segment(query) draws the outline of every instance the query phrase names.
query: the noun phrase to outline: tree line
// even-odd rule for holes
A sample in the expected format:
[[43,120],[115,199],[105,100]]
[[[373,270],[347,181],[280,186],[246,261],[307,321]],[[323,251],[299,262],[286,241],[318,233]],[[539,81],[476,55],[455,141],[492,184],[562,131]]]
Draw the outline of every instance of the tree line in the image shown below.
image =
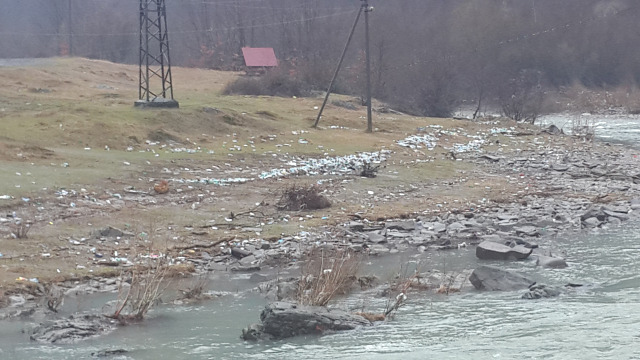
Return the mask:
[[[635,20],[640,12],[640,4],[632,0],[410,0],[385,1],[369,0],[375,9],[370,15],[373,94],[376,98],[387,101],[404,110],[424,115],[449,116],[455,107],[465,103],[476,109],[486,103],[499,103],[503,107],[522,107],[517,101],[536,102],[543,89],[579,84],[591,88],[637,86],[640,81],[640,47],[635,46],[640,36],[640,27]],[[176,65],[228,70],[236,70],[242,68],[241,47],[274,47],[283,69],[289,74],[303,74],[309,85],[321,90],[328,84],[361,0],[166,0],[172,63]],[[72,55],[129,63],[138,63],[138,0],[0,0],[0,58]],[[358,95],[364,94],[364,28],[359,26],[335,90]]]

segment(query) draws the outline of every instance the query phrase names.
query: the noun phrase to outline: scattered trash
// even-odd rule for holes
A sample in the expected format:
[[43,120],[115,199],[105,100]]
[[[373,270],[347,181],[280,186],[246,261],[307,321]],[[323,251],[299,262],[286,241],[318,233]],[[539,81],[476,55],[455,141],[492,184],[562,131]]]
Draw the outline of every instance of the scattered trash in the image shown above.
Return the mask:
[[431,135],[413,135],[398,141],[396,143],[401,146],[406,147],[413,149],[420,149],[425,147],[429,150],[433,150],[436,146],[437,138]]

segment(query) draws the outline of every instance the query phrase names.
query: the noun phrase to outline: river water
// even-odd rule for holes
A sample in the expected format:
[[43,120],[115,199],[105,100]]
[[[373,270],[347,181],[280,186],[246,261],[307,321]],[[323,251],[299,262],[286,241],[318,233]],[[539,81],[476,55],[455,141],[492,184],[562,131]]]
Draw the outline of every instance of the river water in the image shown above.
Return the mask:
[[547,115],[542,117],[537,120],[537,125],[546,126],[553,124],[562,129],[566,134],[571,134],[574,124],[581,126],[587,126],[591,128],[595,134],[595,138],[601,141],[606,141],[626,144],[635,147],[639,147],[638,141],[640,138],[640,115],[617,114],[613,115],[602,115],[580,114],[570,115],[560,114],[558,115]]
[[[248,280],[237,278],[225,283],[231,294],[218,299],[188,306],[163,306],[152,312],[146,322],[121,328],[111,334],[72,345],[44,345],[30,342],[27,335],[20,332],[25,324],[18,321],[4,323],[0,330],[0,359],[72,359],[89,358],[91,353],[103,349],[126,349],[130,351],[124,358],[143,359],[347,359],[355,358],[370,359],[523,359],[640,359],[640,273],[638,223],[627,223],[622,226],[554,241],[554,250],[567,252],[569,267],[562,270],[538,269],[534,260],[499,264],[500,266],[525,273],[546,284],[583,283],[587,286],[568,291],[557,298],[538,300],[520,300],[521,292],[479,292],[472,289],[448,296],[429,293],[410,293],[407,304],[399,310],[394,320],[371,327],[319,337],[311,336],[273,342],[253,343],[240,341],[241,327],[257,321],[259,312],[266,303],[258,293],[241,291],[251,286]],[[472,268],[479,263],[471,248],[456,251],[385,257],[368,268],[383,278],[404,263],[415,261],[448,271]],[[346,308],[383,309],[386,300],[365,293],[354,297],[340,305]],[[106,300],[103,296],[97,299],[85,299],[86,304],[65,304],[68,312],[72,308],[91,307],[91,301]]]
[[[120,328],[108,335],[71,345],[45,345],[32,342],[22,330],[30,324],[19,321],[4,321],[0,327],[0,359],[91,359],[91,353],[105,349],[125,349],[130,351],[119,359],[427,359],[640,359],[640,232],[640,224],[628,222],[620,226],[579,235],[562,236],[543,246],[565,254],[570,267],[560,270],[539,269],[533,260],[503,263],[483,262],[476,259],[473,248],[451,251],[389,256],[374,260],[366,269],[384,279],[397,271],[401,265],[420,263],[423,269],[432,268],[449,271],[472,269],[480,263],[494,265],[528,274],[540,283],[555,285],[580,282],[586,286],[567,291],[556,298],[537,300],[520,300],[521,292],[479,292],[469,288],[459,294],[410,293],[407,304],[400,308],[395,319],[372,327],[321,336],[310,336],[272,342],[251,343],[240,340],[241,328],[259,321],[259,313],[266,303],[260,294],[246,290],[256,285],[247,280],[247,275],[217,274],[214,290],[227,291],[229,295],[194,305],[162,306],[152,311],[143,323]],[[340,303],[340,307],[350,310],[361,309],[379,311],[384,308],[387,299],[376,297],[372,292],[356,295]],[[94,308],[111,299],[114,295],[99,295],[84,298],[79,301],[67,300],[62,313]]]

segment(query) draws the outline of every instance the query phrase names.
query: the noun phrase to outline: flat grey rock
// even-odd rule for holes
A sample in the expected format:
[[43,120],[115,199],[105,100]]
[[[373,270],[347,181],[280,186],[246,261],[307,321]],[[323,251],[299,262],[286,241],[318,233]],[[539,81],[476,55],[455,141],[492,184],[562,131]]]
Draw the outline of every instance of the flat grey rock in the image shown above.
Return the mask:
[[527,258],[534,251],[521,245],[516,245],[512,247],[489,241],[484,241],[476,246],[476,255],[479,259],[488,260],[522,260]]
[[91,314],[85,314],[83,315],[73,315],[65,319],[51,321],[47,321],[37,326],[31,331],[30,338],[31,340],[44,343],[68,344],[105,334],[115,328],[112,322],[108,319],[101,315]]
[[475,288],[479,290],[496,291],[509,291],[529,288],[535,282],[532,280],[519,274],[490,266],[480,266],[473,271],[470,276],[469,279]]
[[414,220],[406,220],[404,221],[389,221],[387,222],[385,227],[388,229],[393,230],[407,231],[412,231],[416,229],[416,224]]

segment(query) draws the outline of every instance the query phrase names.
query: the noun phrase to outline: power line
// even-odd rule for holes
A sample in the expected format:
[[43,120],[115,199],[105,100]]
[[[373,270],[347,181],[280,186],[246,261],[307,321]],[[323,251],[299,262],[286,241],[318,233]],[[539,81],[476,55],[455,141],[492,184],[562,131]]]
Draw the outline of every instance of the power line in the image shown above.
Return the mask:
[[[356,11],[354,10],[347,10],[349,11],[338,12],[330,14],[316,16],[299,19],[287,20],[264,24],[260,24],[241,26],[236,26],[213,28],[198,30],[194,30],[172,31],[172,34],[182,34],[205,33],[246,29],[286,25],[286,24],[301,23],[319,19],[323,19],[352,14]],[[138,36],[138,32],[106,33],[80,33],[74,32],[72,36],[76,37],[80,36],[89,37],[118,36]],[[41,36],[68,36],[70,33],[34,33],[12,32],[0,32],[0,35],[21,36],[30,36],[34,37]]]

